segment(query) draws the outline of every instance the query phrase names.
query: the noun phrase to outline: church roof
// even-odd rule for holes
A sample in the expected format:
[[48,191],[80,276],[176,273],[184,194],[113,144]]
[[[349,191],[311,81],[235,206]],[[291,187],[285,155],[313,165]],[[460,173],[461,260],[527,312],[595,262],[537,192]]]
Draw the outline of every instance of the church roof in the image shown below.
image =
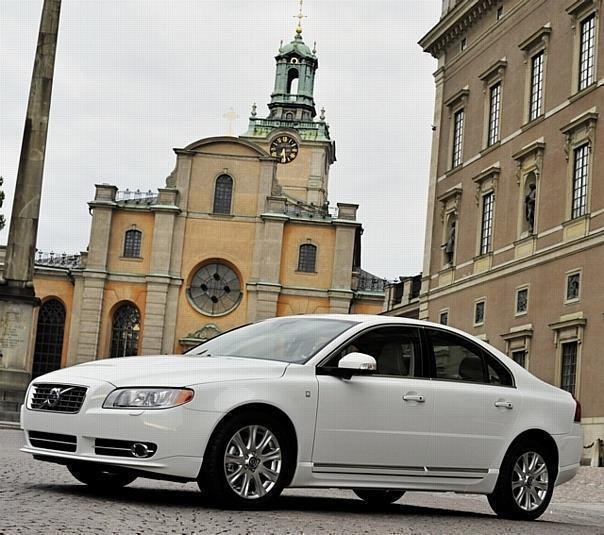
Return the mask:
[[316,59],[315,54],[311,50],[304,42],[300,34],[296,34],[296,35],[293,41],[285,45],[280,48],[278,57],[293,55],[305,58]]

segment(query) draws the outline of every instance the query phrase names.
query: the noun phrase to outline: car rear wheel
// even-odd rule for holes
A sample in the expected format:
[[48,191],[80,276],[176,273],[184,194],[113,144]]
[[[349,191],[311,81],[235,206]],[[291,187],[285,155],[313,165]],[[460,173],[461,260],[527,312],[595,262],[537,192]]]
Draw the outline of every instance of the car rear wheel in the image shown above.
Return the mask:
[[67,465],[69,472],[79,481],[97,490],[104,491],[114,490],[125,486],[137,479],[137,476],[127,471],[115,471],[109,470],[104,467],[100,467],[92,465]]
[[285,485],[290,463],[290,439],[284,431],[281,422],[269,415],[240,414],[229,420],[218,429],[208,446],[204,460],[204,464],[198,483],[201,491],[222,505],[245,508],[258,508],[264,506],[279,496]]
[[378,506],[389,505],[399,500],[405,493],[405,491],[393,490],[369,489],[353,489],[353,492],[360,498],[370,505]]
[[504,459],[496,487],[493,493],[487,497],[491,507],[497,515],[506,518],[524,520],[534,520],[543,514],[547,508],[552,497],[555,478],[555,468],[548,452],[540,444],[530,441],[526,441],[512,447]]

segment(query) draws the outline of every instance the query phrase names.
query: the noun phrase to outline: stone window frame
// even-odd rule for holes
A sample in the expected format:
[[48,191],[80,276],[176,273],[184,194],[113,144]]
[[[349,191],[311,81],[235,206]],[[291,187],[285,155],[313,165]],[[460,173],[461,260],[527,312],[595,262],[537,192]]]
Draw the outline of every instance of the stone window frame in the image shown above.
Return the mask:
[[[442,325],[448,326],[450,322],[450,308],[448,307],[440,310],[438,316],[438,323]],[[446,323],[443,323],[442,318],[443,320],[443,316],[446,316]]]
[[[483,171],[478,175],[472,179],[476,186],[475,198],[477,209],[476,240],[476,258],[488,256],[493,254],[494,246],[494,239],[496,226],[497,194],[497,186],[501,170],[499,162],[496,163]],[[491,245],[489,251],[483,253],[481,245],[482,239],[482,226],[483,205],[485,196],[490,193],[494,194],[493,195],[492,223],[491,228]]]
[[[124,230],[122,237],[122,242],[120,260],[139,262],[143,260],[142,251],[143,241],[145,237],[143,230],[138,227],[134,223]],[[126,255],[126,237],[129,231],[136,231],[140,234],[139,251],[139,256],[132,256]]]
[[[565,272],[563,293],[564,297],[564,305],[573,305],[581,302],[583,282],[583,268],[577,268]],[[569,278],[574,275],[579,275],[579,283],[578,296],[575,298],[568,299],[568,286]]]
[[[441,244],[442,253],[441,260],[441,264],[443,268],[452,267],[456,266],[457,260],[458,240],[460,235],[459,231],[460,225],[459,223],[460,219],[459,215],[460,211],[462,191],[461,182],[440,195],[436,198],[441,204]],[[451,217],[455,217],[456,226],[455,244],[452,263],[447,263],[445,256],[445,247],[448,234],[448,222]]]
[[[600,17],[600,2],[597,0],[576,0],[567,7],[566,11],[571,18],[571,27],[574,33],[573,46],[573,53],[571,83],[571,96],[573,96],[590,90],[597,86],[598,78],[598,60]],[[581,49],[581,28],[584,21],[593,15],[595,17],[594,38],[594,51],[593,82],[580,90],[579,88],[580,61]]]
[[[522,285],[515,288],[514,315],[516,317],[524,316],[528,315],[530,304],[530,284],[526,284]],[[526,310],[520,312],[518,309],[519,300],[518,300],[520,292],[527,291]]]
[[581,378],[582,345],[587,319],[583,317],[583,312],[578,313],[561,317],[559,321],[548,325],[554,333],[554,345],[556,349],[554,372],[554,385],[561,388],[562,368],[562,353],[564,344],[575,342],[577,343],[577,352],[575,370],[575,389],[574,396],[579,399],[581,385],[580,376]]
[[[453,94],[444,104],[448,108],[449,124],[449,140],[447,158],[448,171],[452,171],[462,167],[464,163],[464,150],[465,134],[467,122],[466,110],[470,92],[469,87],[465,87]],[[453,158],[455,139],[455,115],[461,111],[464,113],[461,146],[461,163],[453,168]]]
[[[473,309],[473,314],[472,319],[473,323],[473,327],[479,327],[484,326],[486,322],[487,308],[487,300],[486,296],[484,296],[479,298],[475,299]],[[478,307],[479,303],[483,305],[483,313],[482,320],[477,322],[476,319]]]
[[[565,137],[564,152],[567,163],[567,171],[566,206],[565,212],[566,216],[566,221],[570,221],[589,217],[591,204],[591,193],[593,181],[593,176],[594,160],[593,149],[595,145],[596,129],[599,114],[594,107],[575,118],[565,125],[560,130]],[[589,157],[588,162],[588,166],[585,214],[574,218],[573,215],[573,194],[575,163],[575,151],[584,145],[588,146]]]
[[517,351],[523,351],[525,355],[525,364],[524,368],[528,370],[530,365],[531,357],[531,350],[533,334],[533,328],[532,323],[511,328],[509,332],[501,335],[501,336],[505,342],[505,352],[511,359],[513,353]]
[[[505,84],[504,77],[508,62],[506,57],[500,59],[479,75],[479,79],[483,82],[484,105],[483,138],[483,151],[499,145],[502,138],[502,131],[504,96]],[[499,98],[497,139],[490,143],[491,105],[491,93],[493,88],[499,84],[500,86],[500,94]]]
[[[545,148],[546,144],[541,137],[511,156],[516,162],[516,182],[519,187],[518,198],[517,240],[521,240],[532,236],[535,237],[538,233],[539,210],[540,204],[540,186],[544,157]],[[524,206],[526,185],[527,181],[531,174],[534,174],[537,187],[537,193],[535,203],[534,226],[532,235],[524,231]]]
[[[224,168],[214,176],[213,185],[211,204],[211,210],[210,215],[214,216],[223,217],[233,217],[233,210],[236,185],[236,180],[232,172],[228,168]],[[227,176],[230,177],[231,181],[230,204],[228,213],[224,212],[215,212],[216,196],[216,189],[218,180],[223,176]]]
[[[319,247],[317,243],[313,241],[309,237],[304,243],[299,243],[297,249],[298,253],[297,256],[296,273],[301,274],[311,275],[315,275],[318,273],[317,268],[317,264],[319,256]],[[313,271],[301,270],[300,267],[300,257],[303,246],[310,246],[314,247],[315,253]]]
[[[525,101],[524,114],[525,124],[531,123],[543,117],[546,109],[547,67],[549,52],[550,37],[552,32],[551,23],[547,23],[518,45],[519,49],[523,52],[525,68]],[[531,119],[532,90],[533,86],[533,61],[535,57],[543,53],[542,76],[541,113]]]

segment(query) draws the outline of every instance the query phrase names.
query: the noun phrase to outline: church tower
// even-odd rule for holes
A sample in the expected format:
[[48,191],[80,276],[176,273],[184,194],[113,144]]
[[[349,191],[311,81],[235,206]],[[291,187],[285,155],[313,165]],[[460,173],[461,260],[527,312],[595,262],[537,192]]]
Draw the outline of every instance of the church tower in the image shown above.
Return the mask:
[[[328,178],[330,165],[335,162],[335,143],[330,139],[329,127],[325,119],[325,111],[321,109],[321,115],[317,121],[314,95],[315,78],[318,68],[316,49],[311,50],[303,41],[301,22],[296,27],[294,40],[280,47],[276,57],[276,70],[274,88],[268,108],[270,114],[265,118],[257,117],[256,104],[252,109],[248,130],[241,138],[254,142],[278,160],[275,194],[285,197],[288,201],[321,212],[328,212]],[[299,22],[304,17],[301,11],[298,16]]]

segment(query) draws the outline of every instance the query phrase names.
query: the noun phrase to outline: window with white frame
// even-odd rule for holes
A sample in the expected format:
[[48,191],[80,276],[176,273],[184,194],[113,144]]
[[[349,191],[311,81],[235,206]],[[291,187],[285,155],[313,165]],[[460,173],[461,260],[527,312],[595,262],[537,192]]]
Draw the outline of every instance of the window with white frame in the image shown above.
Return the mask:
[[581,282],[581,272],[568,273],[566,277],[565,302],[574,302],[580,300]]
[[487,146],[491,146],[498,142],[500,138],[501,105],[502,88],[501,82],[498,82],[489,88],[489,108],[488,125]]
[[531,71],[530,86],[529,109],[529,121],[532,121],[542,115],[543,111],[543,105],[544,63],[545,55],[544,51],[541,51],[531,58]]
[[586,214],[587,210],[587,189],[589,169],[589,145],[587,143],[574,149],[572,191],[572,207],[571,218],[577,218]]
[[521,366],[525,368],[526,368],[526,357],[527,353],[525,349],[520,349],[522,350],[518,350],[512,351],[511,356],[514,361]]
[[475,303],[474,312],[474,325],[476,326],[484,324],[485,319],[486,305],[486,301],[482,300]]
[[448,325],[449,321],[449,311],[448,310],[440,312],[439,317],[439,323],[443,325]]
[[463,108],[454,113],[453,122],[453,135],[452,156],[451,167],[454,168],[462,164],[463,160],[463,138],[464,132],[465,112]]
[[528,288],[522,288],[517,290],[516,295],[516,306],[515,315],[521,315],[528,313]]
[[494,210],[494,192],[488,192],[482,196],[482,215],[481,222],[480,245],[479,251],[481,255],[488,254],[492,249],[493,220]]
[[594,13],[582,20],[580,24],[579,56],[578,85],[578,90],[581,91],[595,82],[595,67],[596,17]]
[[576,388],[576,381],[578,342],[576,341],[562,343],[561,360],[561,378],[560,387],[574,395]]

